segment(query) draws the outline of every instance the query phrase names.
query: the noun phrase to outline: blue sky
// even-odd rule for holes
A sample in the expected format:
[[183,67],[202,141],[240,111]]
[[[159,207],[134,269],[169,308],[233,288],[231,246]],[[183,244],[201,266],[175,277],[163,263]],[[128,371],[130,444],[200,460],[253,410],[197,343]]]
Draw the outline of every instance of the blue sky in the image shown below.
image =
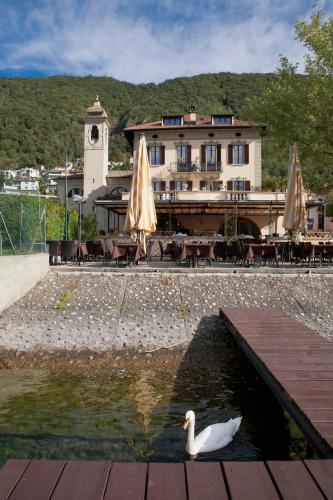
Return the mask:
[[[237,72],[273,72],[278,63],[279,54],[283,54],[302,68],[304,49],[295,39],[294,22],[296,18],[308,19],[313,9],[313,0],[106,0],[0,0],[1,15],[0,22],[0,76],[31,76],[64,74],[71,75],[105,75],[134,83],[149,82],[160,82],[166,79],[203,73],[226,71]],[[333,0],[320,0],[317,4],[333,16]]]

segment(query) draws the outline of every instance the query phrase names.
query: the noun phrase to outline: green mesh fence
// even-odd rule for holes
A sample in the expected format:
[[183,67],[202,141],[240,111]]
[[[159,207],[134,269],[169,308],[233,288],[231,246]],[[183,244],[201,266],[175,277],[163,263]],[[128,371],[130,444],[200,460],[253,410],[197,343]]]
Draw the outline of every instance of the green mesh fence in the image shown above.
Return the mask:
[[[27,195],[12,195],[2,194],[0,197],[0,255],[7,255],[43,252],[47,249],[46,244],[47,240],[59,240],[64,238],[65,219],[65,208],[55,200],[38,197],[34,197]],[[68,211],[68,226],[75,238],[77,222],[77,213],[73,211]]]

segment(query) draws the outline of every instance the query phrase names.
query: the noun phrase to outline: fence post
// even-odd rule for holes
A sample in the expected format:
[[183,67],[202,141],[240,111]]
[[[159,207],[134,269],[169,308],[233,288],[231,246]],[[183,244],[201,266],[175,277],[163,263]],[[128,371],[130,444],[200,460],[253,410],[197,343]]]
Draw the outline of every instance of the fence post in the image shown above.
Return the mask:
[[0,210],[0,215],[6,232],[12,248],[14,255],[16,255],[16,252],[13,244],[9,233],[2,213]]
[[45,207],[42,213],[42,215],[39,221],[36,233],[30,249],[30,251],[29,253],[31,254],[36,241],[37,236],[40,231],[41,223],[43,219],[43,217],[45,213]]
[[44,209],[44,252],[46,252],[46,240],[47,234],[46,217],[46,206]]

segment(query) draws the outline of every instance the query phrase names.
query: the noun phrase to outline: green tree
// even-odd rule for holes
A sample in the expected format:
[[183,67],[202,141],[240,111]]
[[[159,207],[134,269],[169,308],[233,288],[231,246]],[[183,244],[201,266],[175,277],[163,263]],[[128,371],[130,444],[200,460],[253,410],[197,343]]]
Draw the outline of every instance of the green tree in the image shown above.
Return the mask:
[[294,65],[285,57],[280,57],[280,63],[274,77],[264,90],[260,98],[251,99],[247,104],[246,111],[248,116],[267,125],[267,135],[288,157],[288,147],[297,141],[299,147],[305,182],[311,189],[320,189],[333,185],[333,112],[333,17],[327,17],[323,11],[315,11],[308,22],[300,20],[295,23],[295,27],[297,38],[303,44],[307,50],[305,57],[305,75],[297,74],[298,64]]

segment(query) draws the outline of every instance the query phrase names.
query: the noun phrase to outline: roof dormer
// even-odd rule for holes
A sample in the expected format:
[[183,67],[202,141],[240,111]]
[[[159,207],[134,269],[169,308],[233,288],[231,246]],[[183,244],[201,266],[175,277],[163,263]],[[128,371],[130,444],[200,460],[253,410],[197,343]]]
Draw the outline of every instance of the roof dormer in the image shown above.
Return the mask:
[[211,116],[212,124],[215,125],[232,125],[234,122],[234,116],[231,114],[217,114]]
[[165,126],[179,126],[183,125],[183,117],[180,115],[165,115],[167,116],[162,116],[162,125]]

